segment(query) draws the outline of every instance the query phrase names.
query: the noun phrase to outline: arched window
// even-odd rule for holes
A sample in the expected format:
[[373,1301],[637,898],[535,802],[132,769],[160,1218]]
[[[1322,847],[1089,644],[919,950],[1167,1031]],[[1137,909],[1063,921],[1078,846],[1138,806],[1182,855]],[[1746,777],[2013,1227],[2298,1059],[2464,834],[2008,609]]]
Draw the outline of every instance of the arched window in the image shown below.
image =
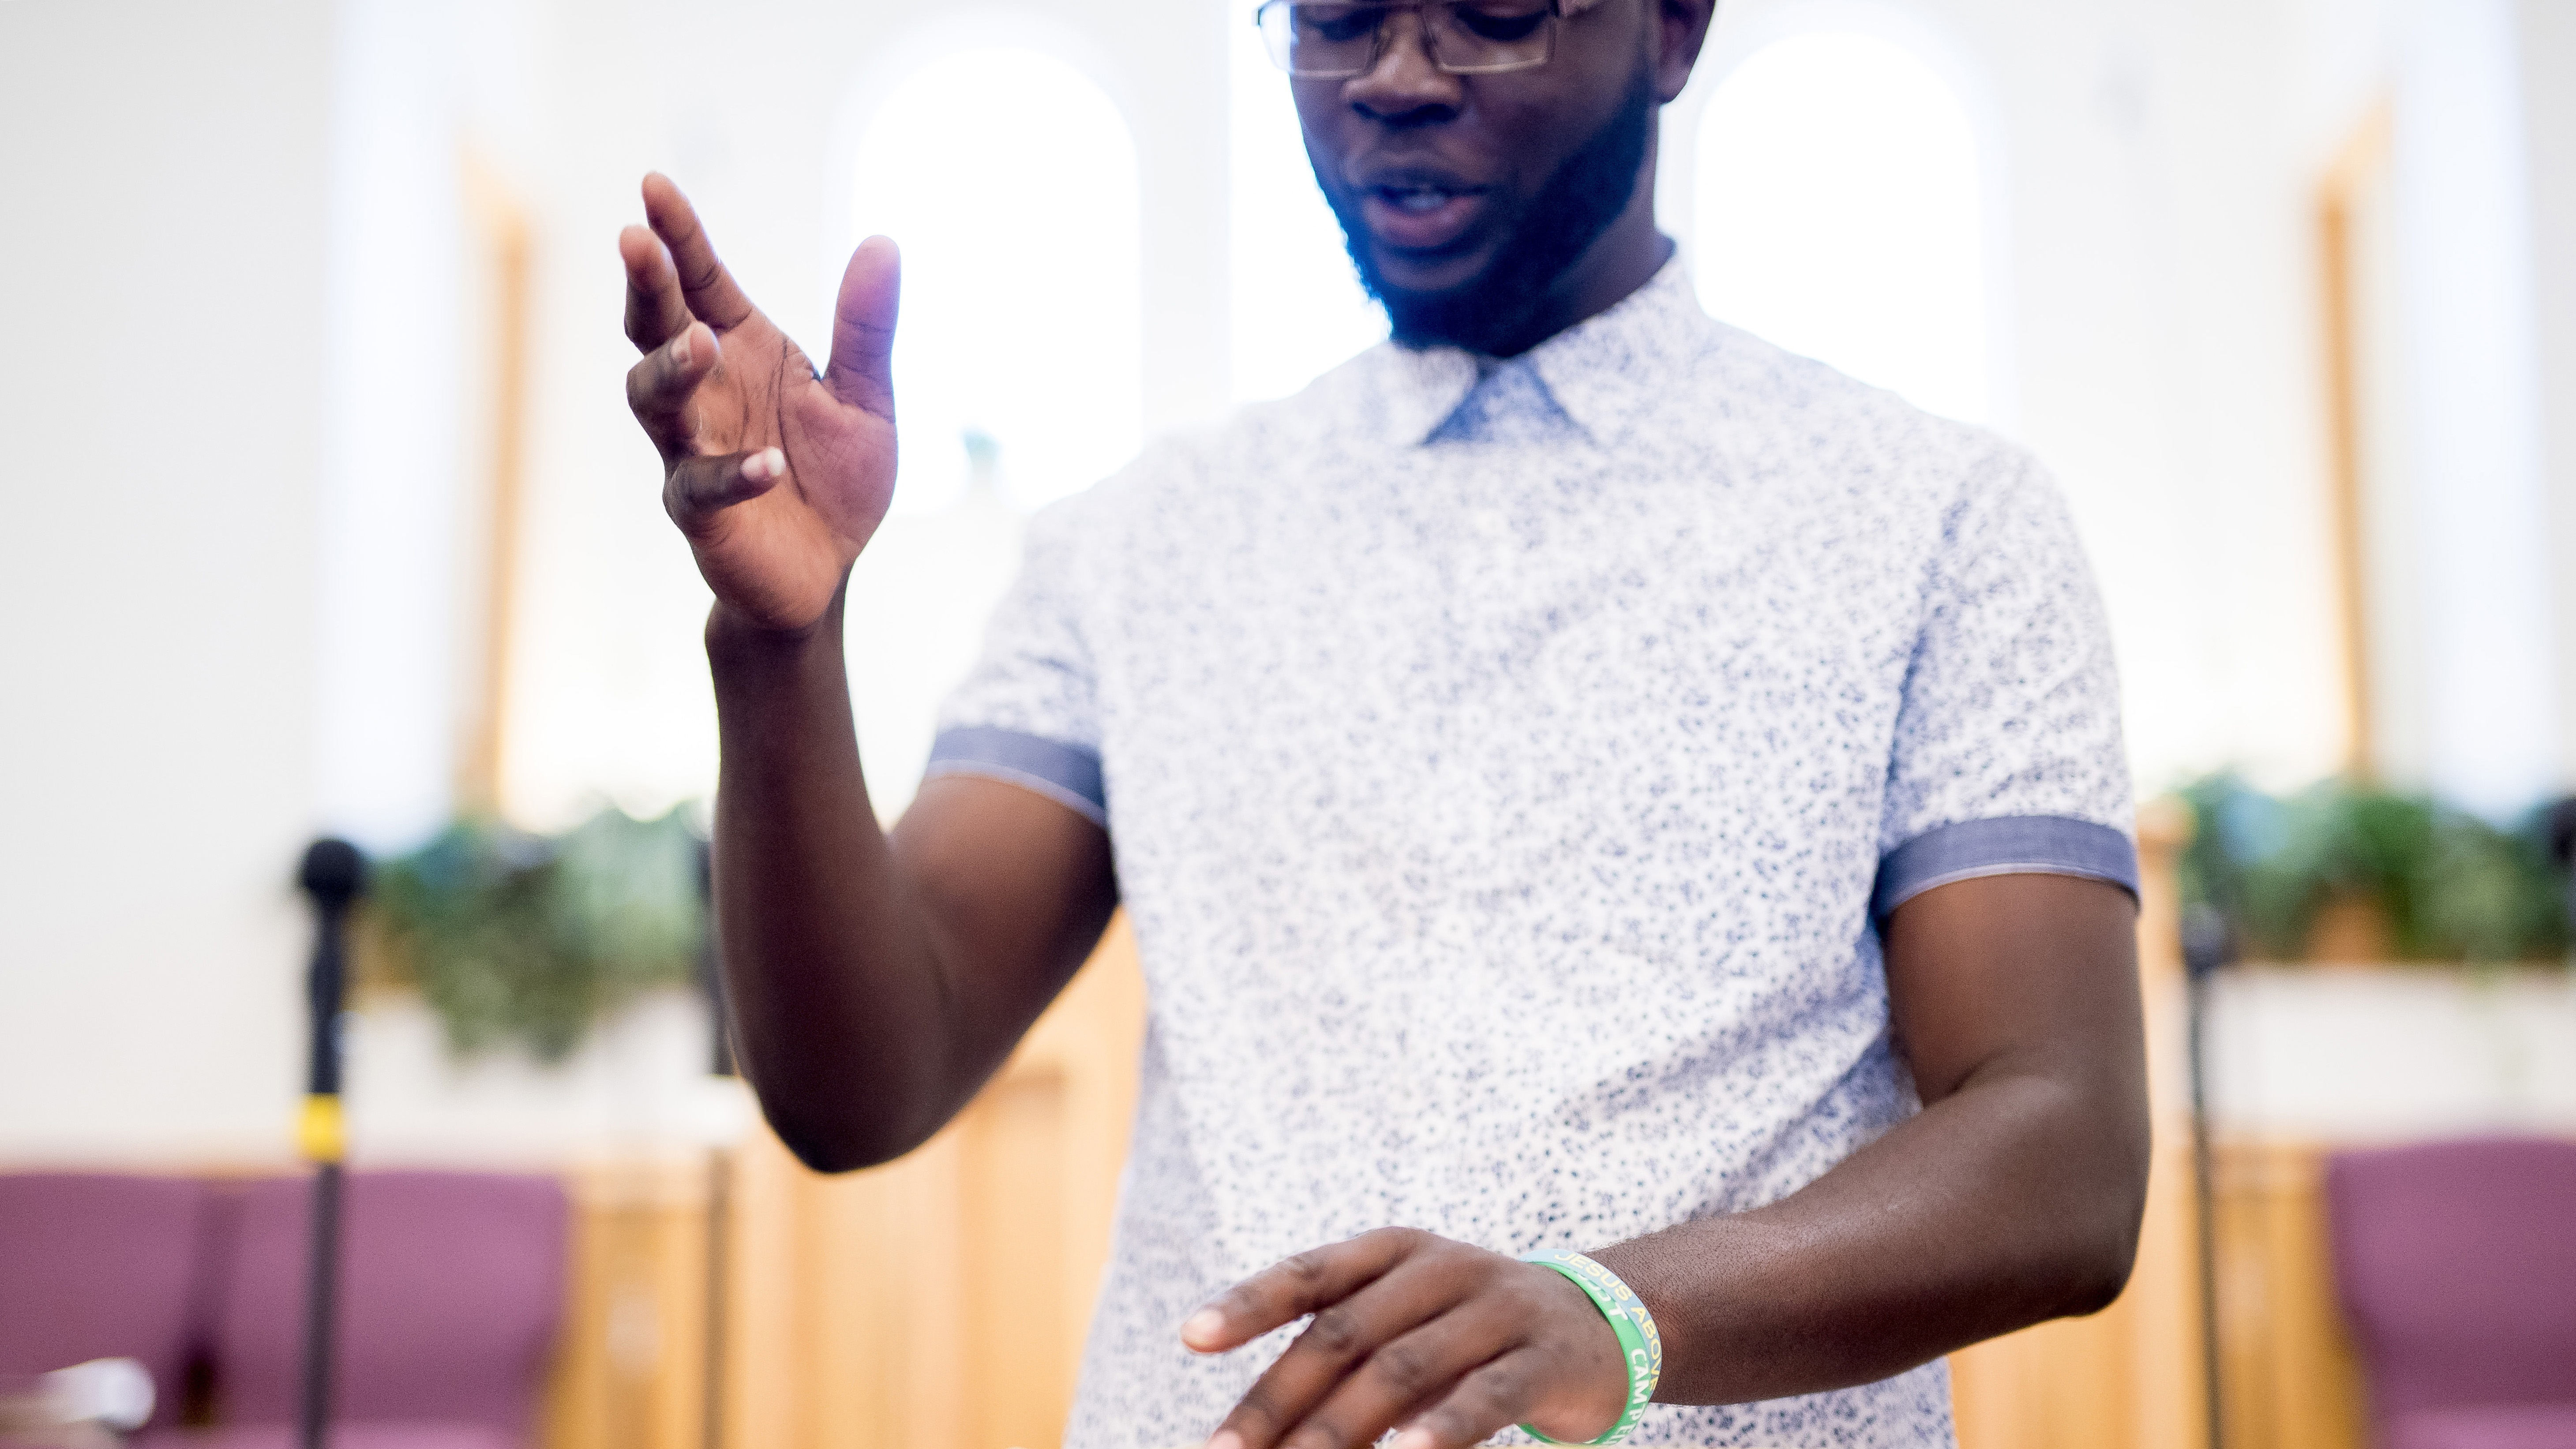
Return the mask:
[[1119,465],[1139,447],[1142,410],[1140,211],[1137,155],[1129,128],[1110,98],[1079,70],[1051,54],[1027,48],[989,47],[949,51],[912,70],[884,95],[858,139],[850,215],[853,238],[885,233],[903,248],[904,278],[895,360],[903,454],[895,508],[902,513],[936,512],[957,503],[978,468],[989,467],[1005,501],[1029,509],[1090,484]]
[[1345,249],[1342,232],[1315,182],[1286,77],[1269,60],[1249,19],[1251,5],[1230,5],[1230,114],[1231,354],[1233,390],[1238,401],[1279,397],[1295,392],[1313,377],[1388,335],[1384,316],[1362,289]]
[[1986,233],[1987,181],[1969,112],[1949,82],[1907,47],[1872,32],[1832,30],[1792,34],[1761,47],[1723,77],[1703,113],[1696,142],[1694,269],[1701,300],[1714,315],[1938,412],[1972,421],[1996,421]]

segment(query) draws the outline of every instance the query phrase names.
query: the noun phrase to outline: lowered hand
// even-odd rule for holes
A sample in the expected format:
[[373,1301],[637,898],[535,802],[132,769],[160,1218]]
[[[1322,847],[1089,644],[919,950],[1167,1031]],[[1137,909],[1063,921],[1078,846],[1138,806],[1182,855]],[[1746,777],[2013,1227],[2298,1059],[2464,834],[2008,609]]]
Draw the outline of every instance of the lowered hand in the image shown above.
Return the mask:
[[1225,1352],[1310,1313],[1314,1319],[1219,1426],[1207,1449],[1362,1449],[1391,1428],[1404,1428],[1393,1449],[1465,1449],[1524,1421],[1559,1440],[1578,1443],[1608,1432],[1625,1410],[1629,1375],[1614,1331],[1583,1290],[1551,1270],[1415,1230],[1389,1228],[1297,1255],[1238,1284],[1189,1319],[1181,1332],[1186,1347],[1201,1353]]

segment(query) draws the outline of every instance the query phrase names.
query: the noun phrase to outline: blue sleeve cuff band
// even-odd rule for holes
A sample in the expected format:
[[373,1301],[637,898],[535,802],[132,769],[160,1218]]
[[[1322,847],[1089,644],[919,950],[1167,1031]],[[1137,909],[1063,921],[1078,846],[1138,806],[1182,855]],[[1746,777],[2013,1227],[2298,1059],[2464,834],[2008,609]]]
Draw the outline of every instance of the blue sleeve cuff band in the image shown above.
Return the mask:
[[1092,750],[1050,739],[999,728],[969,727],[944,730],[935,739],[925,779],[949,775],[972,775],[1012,784],[1048,797],[1106,829],[1109,821],[1100,757]]
[[1872,917],[1882,919],[1913,896],[1942,885],[1979,877],[2024,873],[2074,875],[2118,884],[2135,899],[2140,891],[2134,842],[2123,832],[2098,823],[2066,817],[2030,816],[1980,819],[1936,827],[1905,842],[1882,859],[1872,899]]

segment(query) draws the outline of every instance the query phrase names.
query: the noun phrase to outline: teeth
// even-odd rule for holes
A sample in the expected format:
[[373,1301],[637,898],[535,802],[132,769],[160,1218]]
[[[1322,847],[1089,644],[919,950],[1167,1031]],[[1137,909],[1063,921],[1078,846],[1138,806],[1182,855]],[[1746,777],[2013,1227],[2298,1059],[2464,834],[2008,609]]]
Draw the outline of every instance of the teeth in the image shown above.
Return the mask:
[[1424,213],[1438,208],[1451,199],[1453,193],[1431,188],[1388,188],[1385,193],[1390,204],[1403,211],[1414,213]]

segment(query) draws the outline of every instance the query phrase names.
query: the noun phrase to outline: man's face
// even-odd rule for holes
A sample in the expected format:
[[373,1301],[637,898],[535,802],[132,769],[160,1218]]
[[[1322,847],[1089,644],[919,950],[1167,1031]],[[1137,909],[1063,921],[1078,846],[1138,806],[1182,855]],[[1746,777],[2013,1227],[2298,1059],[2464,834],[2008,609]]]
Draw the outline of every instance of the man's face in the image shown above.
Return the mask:
[[[1383,50],[1374,69],[1351,79],[1300,78],[1292,83],[1317,179],[1340,221],[1364,281],[1388,308],[1397,337],[1414,342],[1448,341],[1490,351],[1627,206],[1636,192],[1662,87],[1651,0],[1597,0],[1558,20],[1553,57],[1541,66],[1499,74],[1449,75],[1432,64],[1420,11],[1402,7],[1389,12]],[[1497,0],[1536,9],[1540,0]]]

